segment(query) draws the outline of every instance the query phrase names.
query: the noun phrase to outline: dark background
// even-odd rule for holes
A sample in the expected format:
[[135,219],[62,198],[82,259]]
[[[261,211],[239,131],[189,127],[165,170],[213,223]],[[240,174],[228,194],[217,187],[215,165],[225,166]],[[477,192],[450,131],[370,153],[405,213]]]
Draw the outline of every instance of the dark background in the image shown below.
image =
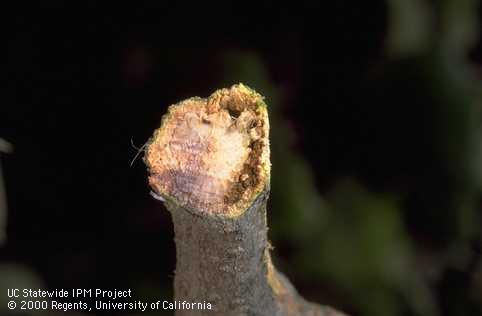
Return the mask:
[[[482,308],[480,145],[480,115],[482,44],[479,37],[481,12],[477,1],[393,1],[367,2],[356,1],[276,3],[177,4],[160,2],[108,3],[83,1],[75,5],[56,2],[36,6],[29,4],[7,11],[6,30],[5,98],[0,107],[0,136],[13,145],[13,153],[1,155],[8,205],[7,239],[0,251],[0,281],[28,280],[45,288],[132,288],[138,300],[170,299],[175,259],[172,224],[162,204],[150,198],[142,159],[131,162],[137,152],[130,140],[139,148],[156,129],[167,106],[194,95],[205,97],[219,88],[242,81],[264,95],[272,113],[273,184],[269,215],[275,260],[306,297],[356,315],[480,315]],[[419,41],[404,40],[406,34],[423,39]]]

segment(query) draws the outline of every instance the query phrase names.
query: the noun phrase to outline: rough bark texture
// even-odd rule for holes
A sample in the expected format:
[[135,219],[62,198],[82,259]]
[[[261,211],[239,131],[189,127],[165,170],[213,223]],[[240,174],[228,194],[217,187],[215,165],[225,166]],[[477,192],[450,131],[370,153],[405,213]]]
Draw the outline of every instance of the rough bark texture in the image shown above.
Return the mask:
[[[190,109],[206,108],[209,115],[214,102],[221,103],[214,106],[219,113],[235,108],[237,112],[225,132],[220,132],[216,123],[209,123],[212,130],[203,134],[195,133],[196,146],[192,146],[191,132],[185,134],[180,122],[171,125],[175,127],[172,132],[162,131],[170,126],[169,120],[185,119],[185,112],[181,116],[171,115],[163,120],[161,128],[155,135],[146,151],[145,160],[150,172],[150,183],[156,195],[164,199],[173,219],[177,256],[174,286],[175,300],[181,302],[210,303],[213,309],[177,309],[176,316],[205,315],[246,315],[273,316],[344,315],[330,308],[310,303],[301,298],[288,280],[273,267],[270,257],[270,246],[267,236],[266,203],[269,195],[269,150],[267,113],[260,95],[242,85],[218,91],[207,100],[193,99],[200,104]],[[219,139],[211,140],[210,137],[232,137],[233,125],[240,125],[239,133],[250,134],[241,150],[247,151],[246,155],[231,155]],[[213,165],[217,168],[226,167],[234,170],[219,170],[220,176],[208,181],[203,177]],[[252,118],[265,120],[256,124],[242,124],[238,122],[248,110]],[[197,111],[199,122],[204,122],[206,112]],[[218,165],[215,159],[226,156],[226,164]],[[179,145],[181,131],[188,145]],[[244,157],[240,164],[230,163],[229,159],[236,161],[237,157]],[[172,170],[173,166],[183,166],[190,170]],[[260,126],[264,127],[264,132],[259,130],[254,135],[252,129]],[[170,156],[162,163],[158,163],[161,157]],[[193,147],[198,148],[194,154],[195,160],[193,164]],[[209,161],[201,163],[205,154]],[[192,106],[184,102],[177,106]],[[187,192],[195,188],[202,192]],[[209,120],[215,121],[217,117],[209,116]],[[247,184],[238,184],[251,178]],[[194,121],[189,127],[197,126]],[[252,145],[257,142],[258,150]],[[233,189],[236,193],[233,200]]]

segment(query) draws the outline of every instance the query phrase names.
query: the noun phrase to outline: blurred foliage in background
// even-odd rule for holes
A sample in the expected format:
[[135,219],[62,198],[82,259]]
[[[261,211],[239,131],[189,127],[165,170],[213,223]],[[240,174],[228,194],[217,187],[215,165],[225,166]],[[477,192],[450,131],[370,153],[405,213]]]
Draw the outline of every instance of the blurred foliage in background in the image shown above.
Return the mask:
[[[471,54],[480,42],[479,0],[434,1],[412,0],[385,0],[386,23],[381,54],[362,71],[360,77],[346,82],[339,78],[340,86],[330,84],[331,78],[323,78],[325,74],[354,75],[355,71],[330,72],[331,67],[344,67],[325,58],[327,44],[315,47],[311,38],[317,38],[316,17],[306,22],[301,36],[294,32],[284,40],[283,53],[292,57],[298,82],[287,86],[271,71],[273,63],[254,49],[242,47],[215,49],[217,75],[207,75],[209,84],[197,83],[203,88],[179,88],[185,83],[177,78],[171,86],[185,94],[181,96],[174,91],[166,92],[164,99],[175,102],[192,94],[207,94],[217,88],[243,82],[264,95],[270,111],[272,159],[272,191],[269,208],[270,238],[273,244],[276,263],[294,282],[306,298],[342,309],[352,315],[381,316],[418,315],[482,315],[482,249],[481,192],[482,158],[481,110],[482,92],[480,67]],[[147,269],[142,272],[142,264],[120,257],[124,280],[116,280],[118,285],[131,286],[139,298],[156,300],[170,296],[173,265],[172,229],[167,215],[157,215],[158,205],[153,201],[150,205],[132,203],[130,213],[120,220],[119,229],[129,224],[129,231],[103,237],[104,246],[118,241],[127,243],[140,233],[145,243],[139,247],[147,252],[164,247],[167,264],[161,268],[143,261]],[[13,269],[10,262],[0,265],[0,287],[30,279],[33,284],[41,284],[39,277],[21,265]],[[181,48],[173,51],[156,51],[158,58],[167,65],[178,65],[186,53]],[[134,54],[138,71],[127,68],[132,80],[138,80],[149,61],[149,54],[141,51]],[[99,262],[116,251],[102,255],[92,250],[75,257],[88,264],[95,256]],[[188,87],[195,86],[188,76],[193,61],[176,70]],[[134,107],[127,117],[147,121]],[[341,97],[327,98],[332,88],[339,88]],[[137,164],[135,181],[141,181],[143,167]],[[62,286],[64,280],[47,280],[47,286]],[[146,188],[137,189],[140,199],[147,199]],[[158,122],[158,116],[145,131],[145,138]],[[149,95],[138,102],[151,103],[157,96]],[[72,265],[71,271],[91,272]],[[150,260],[148,255],[140,256],[138,260]],[[109,219],[115,211],[102,215]],[[0,304],[0,311],[5,312],[5,304]],[[48,270],[39,265],[45,276]],[[104,281],[105,286],[112,287],[112,283]]]

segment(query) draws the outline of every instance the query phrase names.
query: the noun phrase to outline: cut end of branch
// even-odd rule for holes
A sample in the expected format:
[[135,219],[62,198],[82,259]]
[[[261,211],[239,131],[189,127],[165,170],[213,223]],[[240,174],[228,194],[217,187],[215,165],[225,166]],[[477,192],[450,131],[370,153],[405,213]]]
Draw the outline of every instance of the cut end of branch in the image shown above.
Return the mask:
[[195,98],[188,99],[170,107],[168,112],[163,118],[161,126],[155,133],[146,150],[144,159],[149,169],[149,184],[155,192],[167,200],[194,211],[231,217],[242,214],[269,182],[270,169],[268,132],[269,134],[269,125],[266,107],[261,96],[246,86],[239,84],[227,89],[218,90],[207,99]]

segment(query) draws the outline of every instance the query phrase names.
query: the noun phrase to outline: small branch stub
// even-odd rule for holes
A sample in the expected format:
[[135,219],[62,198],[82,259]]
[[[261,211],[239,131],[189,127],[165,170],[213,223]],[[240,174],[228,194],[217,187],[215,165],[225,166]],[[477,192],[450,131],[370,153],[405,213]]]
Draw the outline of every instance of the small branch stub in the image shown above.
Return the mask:
[[299,296],[287,279],[274,268],[271,262],[267,237],[266,202],[269,195],[270,162],[269,157],[269,124],[266,106],[261,95],[246,86],[240,84],[214,92],[208,99],[191,98],[170,107],[161,124],[146,148],[144,159],[149,171],[149,182],[154,196],[164,201],[173,218],[177,256],[177,261],[174,284],[175,300],[193,303],[209,303],[212,310],[186,309],[176,311],[176,315],[258,315],[262,316],[315,315],[343,315],[332,309],[307,302]]

